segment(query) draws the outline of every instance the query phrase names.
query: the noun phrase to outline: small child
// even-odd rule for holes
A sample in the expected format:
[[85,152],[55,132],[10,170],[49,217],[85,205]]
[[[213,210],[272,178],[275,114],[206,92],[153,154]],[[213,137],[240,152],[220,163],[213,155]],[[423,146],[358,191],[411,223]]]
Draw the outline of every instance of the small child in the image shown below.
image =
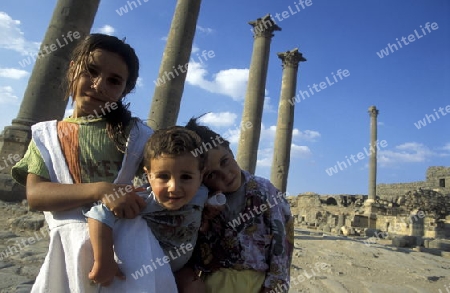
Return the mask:
[[[197,239],[197,234],[201,224],[202,211],[208,196],[208,189],[201,185],[204,169],[206,154],[193,155],[196,149],[201,147],[201,138],[194,132],[178,125],[167,129],[156,131],[149,139],[144,150],[144,169],[152,190],[150,194],[146,192],[139,194],[146,197],[147,206],[141,213],[165,252],[165,258],[152,261],[150,268],[157,269],[157,263],[170,263],[173,272],[179,271],[190,258]],[[95,206],[87,213],[90,234],[94,255],[94,264],[89,278],[107,287],[114,280],[114,276],[118,274],[118,266],[114,258],[112,228],[116,219],[104,204]],[[186,274],[175,275],[175,279],[182,278],[189,278]],[[180,293],[184,288],[179,288]]]

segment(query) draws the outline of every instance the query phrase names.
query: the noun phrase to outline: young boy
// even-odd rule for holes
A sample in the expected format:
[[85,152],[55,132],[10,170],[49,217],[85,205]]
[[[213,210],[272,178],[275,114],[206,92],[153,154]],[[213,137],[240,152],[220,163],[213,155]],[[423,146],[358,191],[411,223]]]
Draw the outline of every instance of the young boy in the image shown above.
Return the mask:
[[[146,197],[147,207],[140,213],[160,243],[165,255],[164,259],[152,260],[144,260],[145,264],[150,263],[150,270],[156,269],[163,263],[170,263],[173,272],[179,271],[190,258],[197,239],[197,235],[201,222],[201,214],[208,196],[208,189],[201,185],[205,162],[206,154],[193,155],[196,149],[200,148],[202,141],[196,133],[183,127],[176,126],[156,131],[149,139],[144,150],[144,170],[151,187],[152,191],[140,193]],[[116,219],[112,213],[102,204],[93,207],[85,214],[88,218],[89,230],[94,256],[94,265],[88,278],[106,287],[113,281],[115,276],[124,279],[123,275],[119,269],[114,257],[112,228]],[[187,278],[190,274],[182,273],[177,278]]]

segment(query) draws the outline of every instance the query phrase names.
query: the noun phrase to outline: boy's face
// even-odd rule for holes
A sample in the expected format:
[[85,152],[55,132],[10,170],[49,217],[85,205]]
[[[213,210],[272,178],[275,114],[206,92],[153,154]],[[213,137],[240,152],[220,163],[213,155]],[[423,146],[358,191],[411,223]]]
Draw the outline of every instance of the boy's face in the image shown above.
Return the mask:
[[157,158],[150,161],[150,170],[144,169],[147,174],[148,179],[156,198],[160,204],[169,210],[177,210],[186,204],[190,202],[195,195],[201,184],[203,172],[199,168],[199,160],[190,153],[174,156],[164,154]]
[[203,181],[206,186],[213,191],[220,191],[226,193],[230,193],[238,190],[241,185],[241,170],[236,161],[232,153],[229,149],[222,146],[217,147],[208,151],[208,158],[206,163],[205,174]]

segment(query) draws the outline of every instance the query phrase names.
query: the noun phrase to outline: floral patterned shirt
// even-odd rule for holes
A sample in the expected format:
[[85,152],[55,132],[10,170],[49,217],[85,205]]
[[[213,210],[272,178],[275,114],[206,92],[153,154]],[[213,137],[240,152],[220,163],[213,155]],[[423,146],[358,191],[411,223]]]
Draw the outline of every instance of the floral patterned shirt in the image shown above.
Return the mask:
[[194,262],[205,271],[213,272],[221,268],[229,268],[239,270],[247,269],[266,272],[264,287],[274,289],[283,285],[289,287],[289,278],[293,247],[293,221],[289,204],[282,193],[277,189],[266,179],[252,175],[246,171],[242,171],[245,178],[244,182],[245,188],[245,208],[234,218],[229,220],[224,211],[218,216],[209,220],[209,230],[205,233],[199,233]]

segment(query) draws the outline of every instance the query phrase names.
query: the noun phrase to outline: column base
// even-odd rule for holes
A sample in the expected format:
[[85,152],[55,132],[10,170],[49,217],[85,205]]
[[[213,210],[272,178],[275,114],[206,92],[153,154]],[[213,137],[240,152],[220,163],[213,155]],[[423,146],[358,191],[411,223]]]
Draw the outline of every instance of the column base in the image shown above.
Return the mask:
[[6,126],[0,136],[0,200],[9,201],[20,201],[26,198],[25,188],[19,184],[11,177],[10,172],[15,163],[23,157],[28,147],[29,142],[31,139],[31,121],[26,121],[15,119],[12,126]]
[[364,203],[364,207],[368,207],[372,206],[375,202],[375,200],[370,198],[369,198],[365,200]]
[[9,174],[0,174],[0,200],[10,202],[19,202],[26,198],[26,191],[25,187],[16,182]]

